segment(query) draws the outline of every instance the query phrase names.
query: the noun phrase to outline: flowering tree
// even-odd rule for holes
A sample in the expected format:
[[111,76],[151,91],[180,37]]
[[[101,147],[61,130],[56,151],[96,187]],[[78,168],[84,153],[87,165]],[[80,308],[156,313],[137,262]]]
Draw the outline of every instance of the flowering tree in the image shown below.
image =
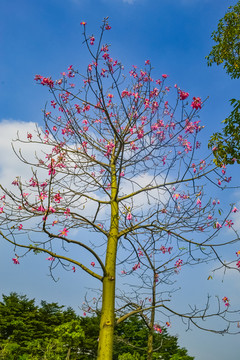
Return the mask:
[[[86,75],[82,75],[71,66],[56,81],[36,74],[35,81],[48,88],[52,97],[50,109],[44,109],[45,129],[36,128],[35,133],[26,133],[26,139],[16,139],[21,143],[27,143],[42,147],[42,153],[35,156],[35,161],[28,161],[21,152],[17,153],[20,159],[33,167],[30,181],[24,181],[17,177],[12,184],[16,188],[12,191],[1,187],[1,236],[15,246],[16,255],[13,259],[14,264],[19,264],[19,258],[27,252],[46,253],[52,269],[58,265],[71,266],[74,273],[78,267],[102,283],[102,302],[98,357],[99,360],[112,360],[113,335],[115,320],[115,294],[117,261],[126,265],[137,259],[129,272],[141,271],[142,254],[146,260],[146,265],[154,274],[154,283],[163,284],[170,274],[176,274],[184,265],[217,259],[221,266],[231,267],[231,263],[224,263],[218,249],[239,240],[229,213],[238,211],[236,207],[230,208],[225,218],[218,219],[216,215],[217,201],[208,197],[203,186],[207,182],[223,188],[231,179],[225,175],[226,169],[223,163],[219,175],[210,160],[197,157],[200,146],[197,136],[203,128],[197,115],[203,104],[201,98],[195,97],[188,103],[189,94],[175,85],[176,101],[170,106],[171,90],[166,83],[168,75],[164,74],[157,80],[153,81],[151,62],[146,60],[144,69],[131,68],[129,82],[124,75],[122,63],[110,57],[108,45],[103,43],[104,32],[111,29],[106,18],[103,23],[97,45],[94,37],[86,34],[86,23],[82,21],[85,43],[93,60],[88,64]],[[232,240],[215,239],[225,224],[235,234]],[[153,303],[150,308],[160,307],[173,314],[177,313],[166,304],[164,297],[157,303]],[[94,243],[79,233],[79,228],[96,233]],[[150,258],[159,252],[171,254],[170,260],[159,259],[153,262]],[[225,314],[229,304],[227,297],[225,311],[218,310],[219,315]],[[74,250],[73,257],[64,251],[69,248]],[[232,264],[236,269],[240,266],[240,262]],[[88,263],[89,253],[93,259]],[[35,236],[41,232],[41,239]]]

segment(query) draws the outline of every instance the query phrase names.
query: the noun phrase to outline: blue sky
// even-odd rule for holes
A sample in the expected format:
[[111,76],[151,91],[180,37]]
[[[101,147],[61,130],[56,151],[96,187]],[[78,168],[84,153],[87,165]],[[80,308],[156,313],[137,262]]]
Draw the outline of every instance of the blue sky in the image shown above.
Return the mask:
[[[216,66],[208,68],[205,57],[210,51],[213,44],[210,35],[217,26],[218,20],[224,16],[228,6],[234,5],[237,1],[219,0],[98,0],[43,0],[39,1],[21,0],[2,0],[0,7],[1,14],[0,33],[0,95],[0,134],[1,138],[0,181],[15,177],[22,168],[11,155],[10,141],[18,129],[26,131],[34,122],[42,124],[42,112],[47,96],[45,89],[36,85],[33,80],[36,73],[55,78],[71,64],[76,68],[84,69],[88,63],[86,52],[82,44],[83,38],[80,22],[84,20],[88,25],[88,32],[96,35],[103,18],[109,15],[109,22],[112,28],[106,41],[111,43],[111,53],[129,69],[133,64],[141,66],[146,59],[150,59],[156,74],[169,74],[169,81],[172,85],[176,83],[193,96],[210,97],[201,114],[201,119],[206,126],[205,139],[214,131],[221,128],[221,122],[229,113],[231,109],[228,100],[238,96],[237,88],[239,82],[228,77],[222,69]],[[20,292],[38,300],[43,299],[77,307],[81,304],[87,287],[98,286],[93,282],[89,283],[89,278],[82,273],[73,278],[72,273],[60,273],[60,279],[56,284],[48,275],[48,268],[38,259],[30,257],[20,266],[13,266],[11,259],[14,254],[11,247],[1,242],[0,269],[2,276],[0,292],[6,294],[12,291]],[[186,333],[180,323],[170,332],[179,334],[180,341],[197,360],[227,360],[238,360],[239,335],[232,337],[223,337],[194,330]],[[202,286],[206,286],[206,294],[213,285],[215,292],[225,296],[225,290],[239,298],[239,279],[235,276],[231,276],[223,281],[221,277],[212,285],[199,282]],[[187,298],[180,297],[181,301],[186,300],[190,303],[194,298],[194,293],[199,294],[199,288],[196,284],[197,273],[185,274],[182,286]],[[233,192],[231,196],[237,198],[239,205],[240,193]],[[236,166],[232,171],[235,176],[239,175],[239,170]],[[194,284],[191,290],[185,285],[189,282]]]

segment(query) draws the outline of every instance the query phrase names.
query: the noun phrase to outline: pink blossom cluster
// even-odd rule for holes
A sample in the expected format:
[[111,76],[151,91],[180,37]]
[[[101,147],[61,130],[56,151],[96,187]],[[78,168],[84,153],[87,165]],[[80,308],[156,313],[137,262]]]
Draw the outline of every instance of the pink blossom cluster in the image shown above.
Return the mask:
[[159,333],[161,334],[162,332],[162,328],[158,325],[154,325],[154,330]]
[[47,77],[47,78],[40,75],[36,75],[34,79],[36,81],[40,81],[40,82],[43,86],[45,85],[51,87],[49,88],[53,88],[54,84],[53,80],[51,78]]
[[181,269],[182,263],[183,265],[183,260],[181,260],[180,258],[176,261],[175,266],[176,268]]
[[170,255],[171,253],[171,252],[173,248],[174,247],[170,247],[166,248],[166,247],[162,245],[159,250],[164,254],[168,252]]
[[140,268],[140,263],[136,263],[138,264],[135,264],[132,268],[133,271],[138,270],[136,269]]
[[229,299],[225,296],[226,297],[222,297],[224,298],[222,299],[225,304],[226,307],[229,307],[230,306]]
[[107,150],[107,152],[105,154],[106,157],[109,157],[111,154],[115,146],[115,144],[111,141],[105,146]]
[[181,90],[179,92],[180,100],[185,100],[189,95],[189,93],[187,92],[185,92]]
[[17,255],[15,258],[12,258],[13,263],[15,264],[19,264],[18,257]]
[[193,122],[189,121],[189,119],[186,119],[185,122],[185,133],[188,133],[193,134],[195,131],[196,133],[202,129],[203,128],[199,125],[200,121],[198,120],[199,121],[195,121]]
[[196,110],[201,109],[202,105],[202,102],[200,97],[193,97],[193,100],[191,104],[191,107]]

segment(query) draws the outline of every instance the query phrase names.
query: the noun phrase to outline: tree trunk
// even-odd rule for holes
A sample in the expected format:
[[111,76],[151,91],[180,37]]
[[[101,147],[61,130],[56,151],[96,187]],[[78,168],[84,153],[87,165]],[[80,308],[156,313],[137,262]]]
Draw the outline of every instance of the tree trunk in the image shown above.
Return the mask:
[[118,221],[119,223],[118,215],[119,217],[118,202],[116,201],[117,195],[117,184],[115,166],[116,165],[112,164],[111,203],[111,218],[110,231],[108,239],[107,250],[105,264],[105,272],[103,280],[102,303],[102,307],[100,325],[99,339],[98,350],[98,360],[112,360],[113,354],[114,320],[115,322],[115,284],[116,260],[118,237]]
[[112,360],[113,352],[113,347],[114,325],[114,321],[115,315],[114,317],[115,283],[115,278],[110,276],[110,273],[109,276],[106,276],[103,281],[103,300],[101,316],[100,327],[99,340],[98,351],[98,355],[97,360]]
[[148,339],[148,347],[147,356],[147,360],[152,360],[153,350],[153,329],[151,329],[149,330]]
[[71,351],[71,347],[69,347],[66,358],[66,360],[69,360],[70,358]]
[[156,300],[156,274],[154,271],[152,290],[152,302],[151,317],[149,326],[148,341],[147,356],[147,360],[152,360],[153,352],[153,340],[154,330],[155,314],[156,308],[155,310]]

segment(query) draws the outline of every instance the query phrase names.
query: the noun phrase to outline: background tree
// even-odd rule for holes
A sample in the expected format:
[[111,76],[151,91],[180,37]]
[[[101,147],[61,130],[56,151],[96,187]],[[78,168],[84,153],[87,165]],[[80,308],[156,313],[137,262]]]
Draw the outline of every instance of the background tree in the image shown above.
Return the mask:
[[[235,6],[229,7],[227,12],[223,18],[219,22],[217,31],[212,32],[212,38],[216,44],[213,47],[209,55],[207,57],[209,67],[214,63],[218,65],[222,65],[232,79],[239,79],[240,75],[240,1],[238,1]],[[240,121],[240,100],[236,99],[231,99],[230,101],[233,109],[230,115],[223,121],[224,125],[223,131],[219,132],[213,134],[208,145],[213,149],[216,164],[231,164],[235,162],[240,163],[240,135],[239,131]]]
[[[84,317],[80,317],[70,308],[66,309],[58,304],[41,301],[40,307],[35,305],[35,300],[30,300],[25,296],[21,296],[11,292],[9,296],[3,295],[3,300],[0,304],[0,358],[4,360],[19,360],[60,359],[58,360],[75,359],[84,360],[97,358],[97,343],[99,331],[100,316]],[[146,355],[148,332],[144,321],[135,316],[123,322],[115,329],[113,359],[119,359],[123,356],[128,356],[145,359]],[[181,350],[186,356],[186,360],[190,360],[194,358],[188,356],[186,350],[179,347],[177,341],[177,337],[171,336],[164,329],[161,335],[158,331],[154,334],[157,350],[155,355],[158,359],[160,355],[165,360],[169,360],[173,354],[178,354]]]
[[[83,331],[81,327],[79,318],[70,307],[63,311],[63,307],[55,303],[47,303],[43,300],[40,307],[36,306],[34,299],[30,300],[25,296],[19,295],[12,293],[9,296],[3,295],[3,302],[0,303],[0,341],[1,347],[0,358],[7,359],[17,359],[21,357],[30,356],[37,359],[41,358],[52,359],[65,359],[70,347],[72,350],[72,358],[78,353],[72,348],[76,337],[79,342],[83,335]],[[72,333],[69,335],[69,330]]]
[[[230,206],[225,216],[218,212],[218,202],[206,194],[206,182],[212,194],[211,183],[222,188],[232,179],[226,176],[226,168],[223,164],[219,174],[209,159],[196,155],[200,148],[199,133],[203,128],[199,119],[199,111],[204,104],[200,97],[193,97],[190,105],[187,100],[189,94],[176,85],[174,89],[176,100],[171,106],[171,88],[165,83],[168,76],[164,74],[154,82],[151,63],[147,59],[143,70],[133,66],[130,72],[130,81],[126,80],[121,62],[110,57],[109,46],[103,42],[104,32],[110,30],[108,19],[104,19],[97,45],[93,35],[86,35],[86,23],[82,21],[85,43],[91,56],[86,75],[82,75],[70,65],[67,71],[61,74],[61,78],[54,81],[49,77],[36,75],[35,79],[40,85],[47,86],[50,92],[52,111],[44,110],[45,129],[36,128],[35,134],[27,133],[25,139],[17,139],[22,145],[41,146],[42,152],[35,155],[35,159],[25,159],[23,151],[15,150],[20,159],[32,168],[31,180],[26,181],[17,177],[12,184],[16,189],[12,191],[2,188],[0,223],[2,228],[0,235],[14,246],[16,254],[12,261],[18,266],[20,258],[30,252],[47,254],[51,272],[59,265],[75,273],[77,266],[102,283],[102,296],[98,356],[99,360],[112,360],[115,319],[115,293],[117,264],[132,263],[138,254],[139,245],[148,242],[150,254],[158,245],[173,246],[172,259],[176,258],[176,265],[168,267],[168,261],[163,272],[172,274],[184,264],[200,263],[204,261],[219,261],[221,267],[237,269],[236,259],[224,264],[219,248],[235,243],[239,238],[229,214],[239,211],[236,207]],[[227,320],[229,302],[226,298],[215,313]],[[217,236],[225,224],[234,236],[228,241],[223,237],[216,241]],[[176,315],[183,315],[168,305],[162,297],[161,309]],[[207,309],[198,312],[198,319],[204,319]],[[135,263],[131,272],[141,269],[141,264]],[[93,241],[89,235],[91,231],[95,233]],[[182,258],[177,258],[183,247]],[[88,230],[80,233],[79,229]]]

